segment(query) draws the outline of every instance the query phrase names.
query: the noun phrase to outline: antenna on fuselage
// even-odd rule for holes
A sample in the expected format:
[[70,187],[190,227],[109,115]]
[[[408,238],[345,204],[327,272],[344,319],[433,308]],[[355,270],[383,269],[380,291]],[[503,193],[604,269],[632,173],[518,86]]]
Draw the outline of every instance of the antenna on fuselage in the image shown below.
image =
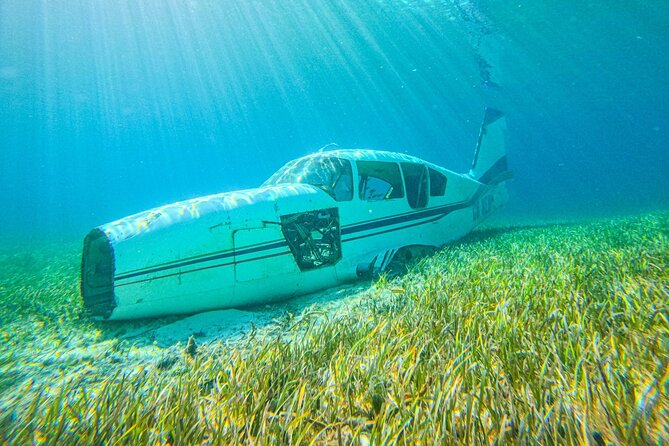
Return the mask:
[[330,142],[332,143],[327,144],[319,149],[318,148],[318,152],[322,152],[326,150],[327,149],[332,146],[339,147],[337,143],[334,142]]

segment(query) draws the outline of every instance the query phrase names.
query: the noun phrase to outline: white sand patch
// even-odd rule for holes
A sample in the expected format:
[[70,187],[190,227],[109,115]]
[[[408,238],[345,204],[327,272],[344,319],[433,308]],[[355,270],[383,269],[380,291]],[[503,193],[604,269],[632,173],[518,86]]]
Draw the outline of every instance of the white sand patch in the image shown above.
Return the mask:
[[228,348],[235,348],[235,344],[253,338],[268,338],[280,335],[284,340],[300,335],[299,321],[307,317],[315,323],[331,319],[356,307],[364,297],[375,293],[369,282],[359,282],[329,289],[280,302],[251,308],[208,311],[178,319],[174,317],[107,324],[101,323],[95,331],[71,332],[64,343],[58,336],[51,336],[13,353],[14,362],[11,367],[0,368],[0,373],[12,373],[12,387],[6,390],[0,403],[0,412],[17,403],[24,391],[37,383],[45,388],[44,392],[50,395],[57,395],[62,384],[77,387],[95,386],[116,375],[130,378],[155,368],[167,373],[178,369],[183,363],[188,340],[192,335],[196,341],[198,355],[208,355],[222,344]]
[[186,342],[191,335],[200,341],[206,342],[214,340],[225,339],[242,336],[256,324],[266,323],[268,314],[232,309],[211,311],[194,315],[160,327],[153,332],[153,337],[157,344],[164,347],[180,342]]
[[176,344],[185,345],[189,337],[193,336],[199,345],[217,342],[229,342],[242,339],[253,331],[260,332],[273,329],[282,318],[299,316],[307,308],[315,308],[324,312],[330,312],[340,307],[359,295],[364,290],[369,288],[369,283],[363,284],[358,283],[351,285],[344,285],[319,292],[294,298],[283,302],[243,309],[229,309],[209,311],[185,317],[176,321],[159,325],[159,321],[151,321],[145,329],[137,328],[123,337],[131,337],[139,344],[153,344],[163,348],[167,348]]

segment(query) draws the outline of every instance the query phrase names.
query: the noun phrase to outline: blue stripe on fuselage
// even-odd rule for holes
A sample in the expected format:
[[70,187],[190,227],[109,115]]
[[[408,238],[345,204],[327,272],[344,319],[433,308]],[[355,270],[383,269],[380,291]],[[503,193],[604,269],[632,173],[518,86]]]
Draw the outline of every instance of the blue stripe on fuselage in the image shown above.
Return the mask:
[[[342,243],[416,226],[439,220],[454,211],[469,207],[480,195],[483,190],[479,189],[469,200],[457,203],[446,205],[409,213],[351,225],[342,228],[341,232],[342,238]],[[208,256],[201,256],[194,259],[143,269],[121,274],[114,277],[115,282],[143,275],[164,271],[175,268],[179,268],[196,264],[259,252],[288,246],[287,241],[278,241],[258,246],[220,253]],[[344,239],[343,236],[407,222],[415,222],[408,225]],[[435,216],[431,219],[419,222],[414,221]],[[233,262],[220,265],[222,266],[233,264]],[[192,271],[184,271],[184,274]]]

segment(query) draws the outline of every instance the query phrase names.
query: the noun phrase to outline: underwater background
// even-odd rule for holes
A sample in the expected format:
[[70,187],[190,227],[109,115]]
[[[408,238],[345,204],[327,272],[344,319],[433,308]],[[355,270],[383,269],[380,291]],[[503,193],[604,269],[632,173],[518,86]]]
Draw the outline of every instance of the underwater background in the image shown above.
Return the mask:
[[197,196],[259,185],[285,162],[333,142],[344,148],[372,148],[410,153],[459,172],[468,171],[485,105],[500,108],[508,114],[508,161],[515,174],[506,214],[532,217],[606,215],[667,207],[669,200],[669,161],[666,138],[669,122],[669,4],[658,1],[569,1],[557,2],[361,0],[351,1],[166,1],[0,0],[0,236],[4,241],[60,237],[78,241],[91,227],[152,207]]
[[[666,1],[338,0],[0,0],[0,444],[315,444],[469,444],[669,444],[669,162],[666,138],[669,122],[669,5]],[[508,165],[514,173],[507,207],[471,233],[427,257],[399,266],[395,272],[267,305],[119,322],[95,320],[84,308],[80,292],[82,241],[91,228],[136,212],[198,196],[258,186],[287,161],[334,143],[340,148],[371,148],[412,154],[458,172],[468,172],[486,106],[506,111]]]

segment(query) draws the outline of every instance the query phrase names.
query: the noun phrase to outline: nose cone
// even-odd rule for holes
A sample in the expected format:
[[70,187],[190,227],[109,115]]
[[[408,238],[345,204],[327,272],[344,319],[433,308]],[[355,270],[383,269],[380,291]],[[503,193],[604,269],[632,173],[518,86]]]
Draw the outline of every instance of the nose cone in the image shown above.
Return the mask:
[[96,228],[87,235],[84,241],[84,249],[82,258],[80,287],[86,310],[94,317],[108,318],[116,306],[114,294],[114,252],[112,244],[103,231]]

